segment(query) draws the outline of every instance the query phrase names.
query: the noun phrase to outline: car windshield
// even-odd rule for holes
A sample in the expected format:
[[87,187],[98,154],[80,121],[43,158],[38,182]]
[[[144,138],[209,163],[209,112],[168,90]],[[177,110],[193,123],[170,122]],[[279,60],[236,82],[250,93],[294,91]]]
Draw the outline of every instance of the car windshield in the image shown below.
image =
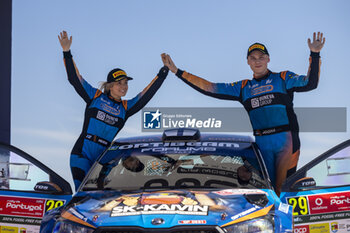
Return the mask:
[[260,166],[255,153],[250,143],[238,143],[234,144],[224,143],[220,144],[216,143],[198,143],[191,146],[186,146],[185,143],[181,146],[167,146],[161,143],[155,144],[149,144],[147,143],[142,146],[135,144],[129,144],[112,146],[94,166],[84,184],[83,190],[110,190],[129,191],[145,189],[204,188],[267,188],[267,183],[262,174]]

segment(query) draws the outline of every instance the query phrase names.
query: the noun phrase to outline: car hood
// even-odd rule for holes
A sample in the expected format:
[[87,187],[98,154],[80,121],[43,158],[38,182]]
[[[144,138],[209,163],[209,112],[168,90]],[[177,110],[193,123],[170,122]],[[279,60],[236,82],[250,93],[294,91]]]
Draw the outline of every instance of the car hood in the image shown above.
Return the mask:
[[210,190],[170,190],[132,193],[108,191],[98,192],[90,192],[78,193],[75,198],[77,201],[62,213],[63,217],[73,221],[78,222],[91,227],[110,226],[141,226],[147,228],[166,228],[181,225],[215,225],[224,226],[247,220],[253,218],[266,215],[273,206],[274,202],[269,195],[270,190],[248,189],[212,189]]

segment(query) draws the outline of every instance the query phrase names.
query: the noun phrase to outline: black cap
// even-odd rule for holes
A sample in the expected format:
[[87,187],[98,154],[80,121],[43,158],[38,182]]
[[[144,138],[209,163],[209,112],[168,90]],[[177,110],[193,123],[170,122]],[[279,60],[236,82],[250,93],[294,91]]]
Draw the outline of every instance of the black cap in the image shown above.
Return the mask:
[[250,45],[248,49],[247,55],[247,59],[248,57],[253,51],[257,50],[263,53],[264,54],[265,54],[269,55],[268,51],[265,45],[264,45],[260,43],[255,43],[251,45]]
[[125,78],[129,80],[133,80],[133,78],[127,76],[126,72],[124,70],[117,68],[112,70],[108,73],[107,80],[108,83],[119,81]]

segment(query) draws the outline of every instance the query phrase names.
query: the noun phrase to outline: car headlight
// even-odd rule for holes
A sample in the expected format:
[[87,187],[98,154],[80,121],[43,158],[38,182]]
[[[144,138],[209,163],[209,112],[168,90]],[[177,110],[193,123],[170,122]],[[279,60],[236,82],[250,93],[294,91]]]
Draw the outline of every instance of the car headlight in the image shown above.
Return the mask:
[[75,232],[84,233],[91,233],[95,230],[94,229],[88,228],[84,226],[76,224],[71,222],[64,221],[62,222],[58,222],[55,227],[53,231],[53,233],[77,233]]
[[267,218],[259,218],[247,221],[246,221],[229,226],[224,229],[229,233],[239,232],[242,233],[273,233],[274,231],[274,227],[273,222],[271,219]]

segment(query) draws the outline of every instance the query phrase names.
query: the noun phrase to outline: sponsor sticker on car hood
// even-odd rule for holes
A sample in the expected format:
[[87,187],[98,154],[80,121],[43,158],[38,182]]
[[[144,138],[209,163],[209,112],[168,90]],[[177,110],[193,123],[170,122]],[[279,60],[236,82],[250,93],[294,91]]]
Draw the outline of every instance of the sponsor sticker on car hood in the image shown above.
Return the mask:
[[[70,209],[68,210],[72,215],[97,227],[102,226],[131,226],[156,227],[172,227],[180,224],[224,225],[255,213],[260,213],[260,216],[266,215],[268,211],[261,211],[272,205],[272,200],[268,200],[266,192],[261,190],[241,189],[231,189],[217,190],[170,190],[149,192],[129,193],[114,192],[112,191],[102,193],[98,192],[83,193],[88,194],[90,198],[85,198]],[[246,197],[250,195],[259,195],[266,200],[266,205],[256,204]],[[256,203],[262,203],[259,199]]]

